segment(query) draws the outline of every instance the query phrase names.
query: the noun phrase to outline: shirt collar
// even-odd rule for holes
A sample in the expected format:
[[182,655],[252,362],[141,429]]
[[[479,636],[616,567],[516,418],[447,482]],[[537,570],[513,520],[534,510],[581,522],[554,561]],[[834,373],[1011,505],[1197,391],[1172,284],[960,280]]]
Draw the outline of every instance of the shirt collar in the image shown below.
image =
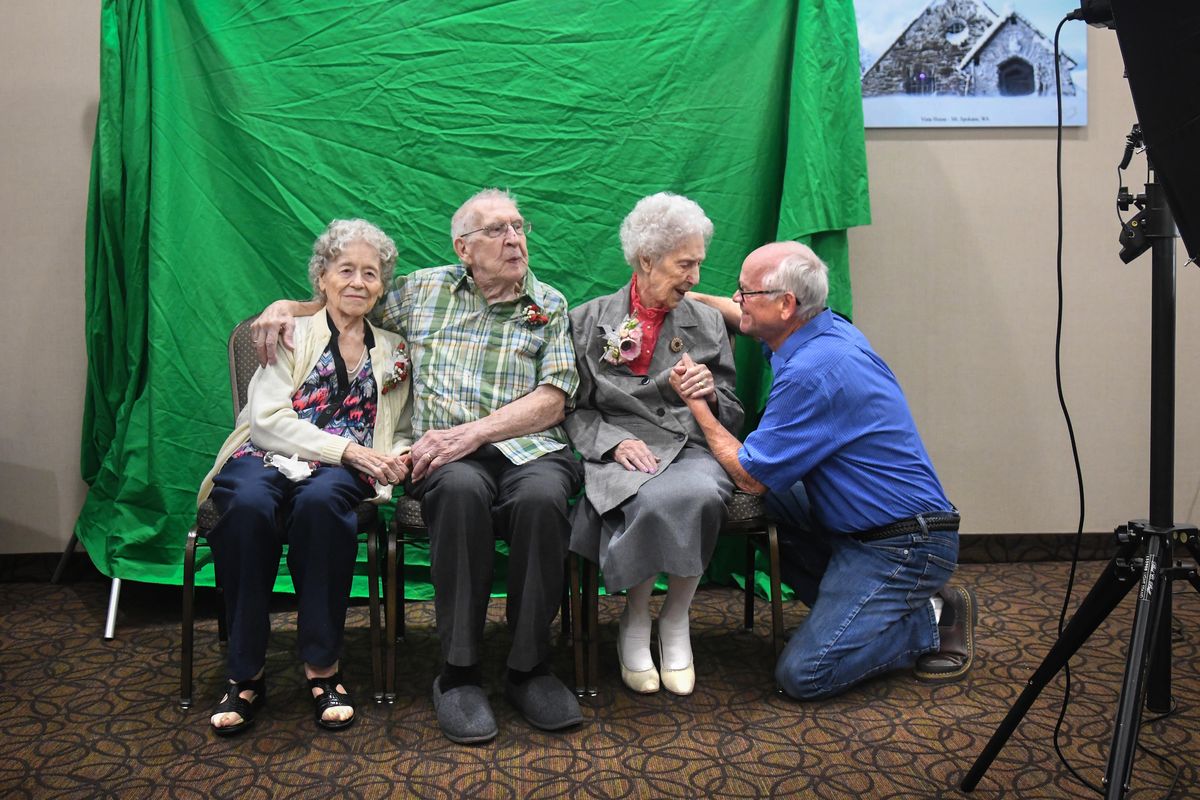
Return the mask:
[[[520,301],[524,296],[540,307],[545,307],[545,296],[543,286],[539,280],[535,277],[531,269],[527,268],[521,289],[515,301]],[[464,265],[460,262],[451,266],[451,289],[456,292],[466,287],[473,286],[474,281]]]
[[828,307],[819,313],[791,334],[779,349],[772,354],[771,359],[773,365],[787,361],[793,354],[807,343],[821,334],[831,329],[833,325],[833,313]]

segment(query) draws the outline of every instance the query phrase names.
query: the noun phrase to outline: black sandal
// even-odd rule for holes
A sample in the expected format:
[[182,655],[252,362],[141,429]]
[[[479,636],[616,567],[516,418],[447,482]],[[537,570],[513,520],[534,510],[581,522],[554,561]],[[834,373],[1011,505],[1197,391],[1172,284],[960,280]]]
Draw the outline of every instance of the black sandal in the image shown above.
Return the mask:
[[[210,722],[210,727],[217,736],[230,736],[243,732],[254,724],[254,713],[265,703],[265,676],[257,679],[238,681],[228,680],[226,694],[213,712],[213,715],[227,713],[237,713],[242,717],[241,722],[226,726],[216,726]],[[239,693],[248,690],[254,692],[254,697],[250,700],[243,699]]]
[[318,688],[323,690],[322,694],[313,696],[315,711],[315,721],[319,727],[329,730],[342,730],[353,724],[357,717],[356,713],[346,720],[327,720],[323,718],[323,712],[331,708],[345,706],[355,710],[353,702],[348,692],[339,692],[336,687],[343,682],[340,670],[328,677],[316,677],[307,679],[310,690]]

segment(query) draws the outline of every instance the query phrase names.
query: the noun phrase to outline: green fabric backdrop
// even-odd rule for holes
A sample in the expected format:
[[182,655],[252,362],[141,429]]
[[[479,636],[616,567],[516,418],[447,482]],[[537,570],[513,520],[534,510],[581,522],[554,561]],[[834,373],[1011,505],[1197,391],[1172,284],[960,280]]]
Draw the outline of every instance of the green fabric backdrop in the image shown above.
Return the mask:
[[[401,272],[453,260],[448,218],[460,202],[483,185],[511,188],[536,228],[529,242],[531,267],[575,303],[615,289],[629,277],[616,237],[619,222],[640,196],[665,189],[689,195],[704,207],[716,226],[700,289],[731,293],[745,252],[777,237],[809,240],[832,267],[832,306],[851,312],[845,228],[869,222],[856,34],[852,0],[721,0],[655,3],[615,0],[588,3],[470,0],[320,0],[280,3],[239,0],[103,0],[101,39],[101,91],[89,199],[86,330],[89,364],[81,463],[90,491],[75,530],[101,572],[119,578],[179,583],[183,536],[193,519],[195,490],[232,424],[224,343],[232,325],[281,296],[307,297],[305,266],[312,239],[332,217],[362,216],[382,226],[398,242]],[[753,342],[739,345],[740,392],[752,408],[763,402],[763,361]]]

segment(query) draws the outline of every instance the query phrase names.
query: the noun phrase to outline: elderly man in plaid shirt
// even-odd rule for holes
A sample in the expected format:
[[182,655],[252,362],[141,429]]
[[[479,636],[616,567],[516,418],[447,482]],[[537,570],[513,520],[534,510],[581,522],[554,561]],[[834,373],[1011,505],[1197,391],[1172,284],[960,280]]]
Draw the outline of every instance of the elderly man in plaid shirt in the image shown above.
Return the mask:
[[[495,536],[509,543],[507,617],[513,640],[504,681],[505,696],[532,725],[547,730],[567,729],[583,720],[575,695],[548,670],[550,626],[562,594],[563,565],[569,533],[568,499],[579,490],[582,473],[559,423],[578,383],[565,298],[529,271],[526,235],[530,228],[508,193],[489,188],[468,199],[451,218],[451,235],[459,263],[398,276],[386,299],[376,307],[372,321],[407,338],[414,386],[412,469],[405,492],[420,500],[430,534],[430,562],[444,666],[433,685],[433,699],[442,731],[451,740],[464,743],[489,741],[498,731],[482,682],[481,644],[492,580]],[[293,316],[316,313],[319,304],[278,301],[263,312],[253,332],[262,360],[272,359],[279,334],[288,347]]]

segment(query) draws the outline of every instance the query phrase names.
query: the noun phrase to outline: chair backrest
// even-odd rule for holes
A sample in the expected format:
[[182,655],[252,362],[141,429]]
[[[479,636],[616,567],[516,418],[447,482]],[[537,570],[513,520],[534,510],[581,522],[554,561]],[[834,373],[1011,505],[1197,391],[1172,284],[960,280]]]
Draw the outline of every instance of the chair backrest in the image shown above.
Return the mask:
[[236,420],[247,400],[248,385],[258,366],[257,356],[251,338],[251,325],[257,318],[257,314],[244,320],[234,327],[228,339],[228,356],[234,416]]

